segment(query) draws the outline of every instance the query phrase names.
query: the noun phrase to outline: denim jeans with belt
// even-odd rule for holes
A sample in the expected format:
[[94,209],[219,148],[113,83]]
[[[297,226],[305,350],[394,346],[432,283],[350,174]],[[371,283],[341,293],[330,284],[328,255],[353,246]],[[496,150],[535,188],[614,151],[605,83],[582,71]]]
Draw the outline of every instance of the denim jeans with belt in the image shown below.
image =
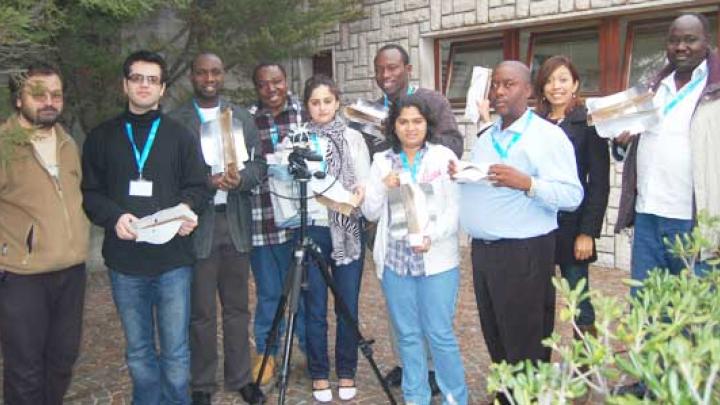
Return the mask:
[[456,404],[463,405],[468,403],[468,394],[462,358],[453,328],[453,324],[459,287],[460,273],[458,268],[453,269],[429,276],[401,276],[390,269],[386,267],[383,274],[382,285],[390,315],[394,325],[403,368],[402,388],[405,402],[421,405],[430,405],[431,393],[428,381],[427,359],[424,346],[428,342],[434,363],[437,382],[442,392],[444,404]]
[[[308,290],[302,292],[305,305],[306,341],[309,373],[313,380],[328,379],[330,370],[328,356],[327,333],[328,326],[327,319],[327,307],[328,287],[317,265],[310,259],[307,274]],[[358,305],[363,263],[363,252],[362,248],[360,258],[346,265],[336,265],[330,256],[332,249],[329,228],[320,226],[308,226],[308,235],[322,251],[323,258],[330,267],[332,277],[339,295],[347,306],[352,317],[357,321],[358,317]],[[353,379],[356,373],[358,358],[358,339],[354,326],[347,321],[335,303],[335,312],[337,321],[335,353],[335,368],[338,378],[345,379]]]
[[[181,267],[153,276],[129,275],[110,270],[112,293],[123,327],[127,341],[126,358],[133,384],[132,402],[137,405],[174,404],[189,404],[190,357],[189,344],[190,292],[192,271],[191,267]],[[159,349],[156,345],[156,325]]]

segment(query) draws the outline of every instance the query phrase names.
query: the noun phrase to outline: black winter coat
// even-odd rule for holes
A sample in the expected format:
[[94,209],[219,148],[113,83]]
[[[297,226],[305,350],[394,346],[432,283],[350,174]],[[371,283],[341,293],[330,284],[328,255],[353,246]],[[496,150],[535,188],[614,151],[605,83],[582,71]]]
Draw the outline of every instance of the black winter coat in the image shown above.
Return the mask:
[[[597,255],[594,238],[600,238],[609,195],[609,150],[607,141],[599,137],[594,127],[587,125],[587,109],[583,106],[578,106],[568,113],[563,121],[559,124],[573,145],[575,153],[579,178],[584,190],[584,197],[580,206],[573,212],[559,212],[555,261],[559,265],[592,263],[597,260]],[[576,260],[574,254],[574,243],[578,234],[585,234],[593,237],[593,253],[588,259],[581,261]]]

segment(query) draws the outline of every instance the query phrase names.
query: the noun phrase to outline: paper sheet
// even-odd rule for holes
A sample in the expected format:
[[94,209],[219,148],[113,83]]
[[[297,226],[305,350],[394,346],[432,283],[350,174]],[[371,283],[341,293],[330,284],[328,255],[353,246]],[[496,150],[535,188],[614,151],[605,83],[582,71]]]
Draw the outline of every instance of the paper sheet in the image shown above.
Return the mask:
[[475,123],[477,123],[480,117],[477,108],[477,103],[482,100],[487,99],[489,90],[489,86],[492,74],[492,70],[481,66],[474,66],[472,74],[471,84],[468,90],[466,100],[465,117]]
[[132,224],[137,234],[136,242],[146,242],[152,244],[163,244],[168,242],[176,235],[184,221],[197,221],[197,216],[186,204],[180,204],[176,206],[159,211],[153,214],[142,218]]

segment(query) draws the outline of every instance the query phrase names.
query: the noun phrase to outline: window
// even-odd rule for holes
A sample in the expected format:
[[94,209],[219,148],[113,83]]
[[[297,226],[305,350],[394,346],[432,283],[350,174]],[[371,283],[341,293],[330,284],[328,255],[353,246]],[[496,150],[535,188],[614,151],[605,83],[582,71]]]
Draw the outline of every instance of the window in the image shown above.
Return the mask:
[[627,88],[629,84],[634,84],[648,80],[665,64],[665,40],[670,23],[679,14],[687,12],[702,12],[710,21],[711,43],[716,44],[720,36],[718,24],[720,7],[716,5],[678,7],[672,10],[646,11],[633,14],[605,16],[601,18],[573,21],[562,21],[552,24],[520,28],[510,28],[476,35],[472,37],[435,39],[436,71],[435,88],[444,93],[455,107],[464,107],[466,93],[471,78],[472,66],[479,65],[490,67],[504,59],[517,59],[525,61],[531,66],[533,77],[544,61],[552,55],[563,54],[571,58],[578,69],[582,82],[581,95],[597,96],[611,94]]
[[312,60],[312,64],[313,74],[317,74],[321,73],[333,78],[333,65],[332,50],[325,50],[317,53],[313,55]]
[[496,38],[480,41],[456,42],[451,45],[449,52],[446,74],[443,75],[443,85],[444,93],[451,103],[464,103],[467,91],[471,83],[473,66],[481,66],[491,68],[496,64],[503,60],[502,38]]
[[598,93],[600,89],[599,48],[599,37],[598,30],[594,28],[574,31],[567,31],[532,34],[528,51],[528,63],[531,68],[533,80],[545,60],[555,55],[566,55],[572,60],[578,71],[581,81],[581,93]]

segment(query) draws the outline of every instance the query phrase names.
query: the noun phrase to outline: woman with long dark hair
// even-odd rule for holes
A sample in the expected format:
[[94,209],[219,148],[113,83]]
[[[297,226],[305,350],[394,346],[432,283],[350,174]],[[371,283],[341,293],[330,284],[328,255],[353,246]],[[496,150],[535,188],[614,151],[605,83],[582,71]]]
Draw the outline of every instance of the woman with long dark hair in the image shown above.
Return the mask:
[[[467,404],[467,390],[461,356],[453,328],[453,321],[460,279],[458,241],[458,190],[447,174],[448,162],[457,159],[451,150],[433,142],[434,118],[424,99],[412,95],[400,99],[392,106],[386,125],[386,136],[392,148],[375,154],[362,208],[366,219],[379,222],[373,252],[377,274],[380,279],[395,332],[403,367],[402,388],[406,404],[430,404],[431,393],[428,381],[427,358],[424,347],[426,341],[429,345],[435,367],[437,382],[442,392],[444,404]],[[415,183],[418,189],[430,190],[436,205],[428,204],[429,222],[418,234],[411,235],[407,208],[403,210],[396,201],[398,186]]]
[[[348,127],[338,112],[340,104],[340,91],[332,79],[325,75],[316,75],[305,81],[304,102],[311,119],[309,126],[310,134],[309,144],[323,159],[321,167],[345,189],[357,193],[360,198],[364,192],[363,184],[368,177],[370,158],[364,139],[360,133]],[[315,206],[309,219],[308,235],[320,249],[323,256],[330,268],[339,296],[347,306],[354,321],[358,321],[358,302],[364,255],[361,212],[358,208],[348,215],[322,207],[315,200],[309,200],[309,206]],[[308,288],[303,294],[305,307],[306,343],[309,373],[313,382],[313,398],[319,402],[330,402],[333,398],[329,380],[329,365],[327,341],[327,286],[317,265],[310,261],[307,278]],[[356,396],[355,377],[358,358],[358,339],[355,329],[339,312],[336,305],[336,320],[335,369],[339,380],[338,394],[341,400],[350,400]]]
[[[556,248],[556,262],[560,267],[562,275],[573,289],[581,279],[586,281],[585,291],[589,291],[588,265],[597,259],[595,239],[600,237],[609,194],[609,154],[607,141],[599,137],[594,127],[589,125],[587,119],[587,110],[578,94],[580,87],[580,78],[576,68],[567,56],[557,55],[546,60],[540,68],[535,83],[535,93],[538,98],[536,113],[563,129],[573,145],[576,157],[578,176],[584,190],[584,199],[575,212],[559,212]],[[588,298],[580,302],[580,311],[576,321],[581,332],[594,332],[594,310],[591,302]]]

